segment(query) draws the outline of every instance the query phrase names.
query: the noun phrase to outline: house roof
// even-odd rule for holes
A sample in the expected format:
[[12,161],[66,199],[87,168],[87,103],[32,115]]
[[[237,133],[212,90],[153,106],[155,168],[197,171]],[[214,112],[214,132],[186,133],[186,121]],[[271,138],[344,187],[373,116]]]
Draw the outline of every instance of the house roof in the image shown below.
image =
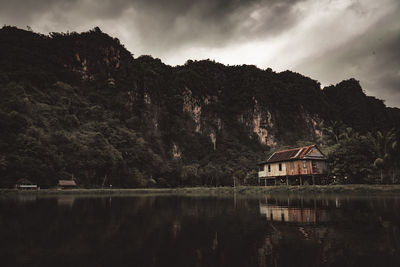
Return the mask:
[[26,184],[33,185],[33,183],[29,180],[25,178],[20,178],[22,179],[18,179],[16,182],[16,184]]
[[63,186],[76,186],[76,184],[75,180],[59,180],[58,185]]
[[[264,163],[270,163],[277,162],[294,160],[303,159],[316,159],[325,160],[326,158],[324,154],[318,149],[316,145],[309,145],[311,146],[307,146],[301,147],[285,150],[275,152],[269,157],[267,161],[261,162]],[[321,156],[317,156],[309,155],[313,150],[313,149],[317,149]]]

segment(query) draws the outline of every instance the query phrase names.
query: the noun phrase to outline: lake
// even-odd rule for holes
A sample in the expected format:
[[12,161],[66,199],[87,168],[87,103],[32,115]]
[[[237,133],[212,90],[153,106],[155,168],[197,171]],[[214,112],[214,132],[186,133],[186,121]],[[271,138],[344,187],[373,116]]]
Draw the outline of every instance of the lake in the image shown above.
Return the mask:
[[1,266],[173,266],[177,267],[204,266],[400,266],[400,197],[395,196],[357,197],[342,196],[308,197],[269,196],[261,197],[220,197],[156,196],[115,197],[62,195],[54,197],[30,195],[20,195],[0,199],[0,249]]

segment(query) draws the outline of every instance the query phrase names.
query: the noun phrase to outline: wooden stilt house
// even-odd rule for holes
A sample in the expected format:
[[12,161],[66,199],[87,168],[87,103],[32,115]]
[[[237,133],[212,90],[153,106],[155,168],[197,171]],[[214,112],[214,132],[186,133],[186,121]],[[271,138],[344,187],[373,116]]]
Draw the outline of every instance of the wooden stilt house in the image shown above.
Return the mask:
[[309,184],[313,184],[320,183],[321,177],[327,175],[327,158],[316,145],[311,145],[309,146],[301,147],[285,150],[275,152],[264,162],[260,162],[261,170],[258,174],[259,178],[264,182],[264,185],[286,183],[287,185],[296,184],[302,185],[306,182]]

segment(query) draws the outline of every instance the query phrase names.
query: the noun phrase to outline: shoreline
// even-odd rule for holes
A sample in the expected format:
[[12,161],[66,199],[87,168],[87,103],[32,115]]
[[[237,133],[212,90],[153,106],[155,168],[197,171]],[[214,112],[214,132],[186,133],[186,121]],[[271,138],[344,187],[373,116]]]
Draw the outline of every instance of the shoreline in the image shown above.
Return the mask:
[[270,186],[266,187],[262,186],[239,186],[235,188],[231,187],[193,187],[171,188],[140,188],[118,189],[70,189],[66,190],[52,189],[28,190],[6,189],[0,189],[0,196],[29,195],[45,195],[49,196],[64,195],[111,195],[115,196],[120,195],[124,195],[128,196],[133,195],[161,195],[212,196],[226,196],[234,193],[245,196],[280,194],[289,194],[302,195],[311,194],[315,195],[326,194],[361,195],[387,195],[400,194],[400,185],[313,185],[307,186]]

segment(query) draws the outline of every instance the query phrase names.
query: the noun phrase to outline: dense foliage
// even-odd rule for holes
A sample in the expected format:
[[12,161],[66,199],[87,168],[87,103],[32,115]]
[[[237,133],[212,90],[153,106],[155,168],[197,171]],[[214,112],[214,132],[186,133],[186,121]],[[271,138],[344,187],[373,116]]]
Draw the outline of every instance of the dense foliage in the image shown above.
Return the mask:
[[[0,30],[0,186],[12,186],[19,178],[26,178],[44,187],[54,186],[58,180],[74,177],[80,186],[99,187],[111,184],[120,187],[199,185],[217,186],[238,183],[254,183],[256,163],[265,158],[271,149],[295,145],[300,141],[318,143],[331,152],[332,160],[342,173],[333,171],[342,177],[354,169],[352,161],[361,172],[352,182],[360,182],[365,176],[367,168],[383,177],[395,172],[398,150],[395,136],[386,152],[373,149],[372,136],[393,130],[394,137],[400,123],[400,110],[386,107],[382,101],[365,95],[358,82],[352,79],[321,90],[319,82],[290,71],[275,73],[270,69],[262,70],[252,66],[227,66],[211,61],[189,61],[183,66],[171,67],[149,56],[134,57],[118,41],[103,33],[97,28],[85,33],[53,33],[47,36],[6,26]],[[322,128],[333,130],[336,121],[341,121],[361,135],[347,140],[336,140],[334,145]],[[363,158],[340,162],[356,153]]]
[[385,132],[378,131],[374,133],[367,132],[366,134],[361,134],[341,122],[336,122],[331,126],[324,129],[325,137],[325,149],[331,164],[330,173],[334,179],[334,182],[341,183],[398,183],[400,173],[398,173],[400,158],[400,152],[398,146],[400,138],[399,132],[393,129]]

